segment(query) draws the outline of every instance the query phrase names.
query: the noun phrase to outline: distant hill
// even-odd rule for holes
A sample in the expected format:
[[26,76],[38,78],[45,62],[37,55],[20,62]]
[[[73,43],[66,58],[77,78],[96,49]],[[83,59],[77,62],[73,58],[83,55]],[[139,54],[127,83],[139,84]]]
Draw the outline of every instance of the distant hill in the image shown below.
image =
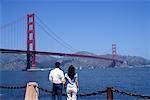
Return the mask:
[[[88,58],[70,57],[56,57],[44,55],[37,55],[36,58],[36,64],[38,68],[45,68],[54,67],[54,63],[57,61],[61,62],[61,64],[64,68],[68,68],[68,66],[72,64],[73,65],[77,68],[87,68],[104,67],[111,67],[112,61],[109,61],[97,59]],[[0,70],[22,70],[26,69],[26,55],[10,54],[1,54],[0,52]],[[125,61],[126,63],[125,65],[120,63],[115,64],[119,67],[136,66],[134,67],[141,66],[139,67],[146,65],[150,65],[150,60],[145,59],[145,58],[134,56],[127,56],[119,55],[117,58],[120,60]],[[81,51],[76,53],[76,54],[80,54],[89,55],[100,56],[110,58],[113,56],[111,54],[101,55],[96,55],[96,54],[84,51]]]

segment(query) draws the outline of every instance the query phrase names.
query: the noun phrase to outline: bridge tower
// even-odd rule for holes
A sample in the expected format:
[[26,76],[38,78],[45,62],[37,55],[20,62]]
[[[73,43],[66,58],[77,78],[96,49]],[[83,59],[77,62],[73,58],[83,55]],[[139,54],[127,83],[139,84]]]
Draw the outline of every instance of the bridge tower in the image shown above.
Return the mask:
[[115,67],[116,65],[117,53],[116,48],[116,44],[112,44],[112,56],[113,62],[112,63],[112,67]]
[[34,13],[32,14],[28,14],[27,17],[27,65],[26,69],[35,68],[36,64],[35,59],[36,59],[35,52],[35,24],[34,17]]
[[117,56],[116,45],[117,44],[112,44],[112,59],[116,60]]

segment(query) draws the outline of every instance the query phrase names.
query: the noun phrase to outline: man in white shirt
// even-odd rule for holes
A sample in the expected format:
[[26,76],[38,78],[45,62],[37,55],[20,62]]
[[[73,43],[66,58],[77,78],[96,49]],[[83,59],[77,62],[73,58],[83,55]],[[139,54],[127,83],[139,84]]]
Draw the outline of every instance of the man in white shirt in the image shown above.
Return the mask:
[[53,83],[52,92],[52,100],[55,100],[56,98],[56,94],[58,99],[58,100],[62,100],[62,91],[63,85],[65,81],[64,74],[62,70],[60,68],[60,63],[58,62],[55,63],[55,68],[54,69],[50,71],[49,78],[49,80]]

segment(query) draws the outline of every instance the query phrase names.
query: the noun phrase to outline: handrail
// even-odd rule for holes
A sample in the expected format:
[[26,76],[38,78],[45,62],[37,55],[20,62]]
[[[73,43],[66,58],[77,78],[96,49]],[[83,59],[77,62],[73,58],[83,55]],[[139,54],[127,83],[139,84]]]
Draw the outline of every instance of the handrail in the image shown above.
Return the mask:
[[[90,96],[94,96],[100,94],[107,93],[107,99],[110,91],[112,91],[112,94],[113,92],[118,93],[125,95],[132,96],[144,99],[150,99],[150,96],[148,96],[140,94],[132,93],[119,90],[111,87],[107,87],[106,89],[97,91],[96,92],[84,93],[78,93],[77,96],[83,97]],[[0,88],[5,89],[24,89],[27,87],[25,86],[0,86]],[[45,89],[39,86],[34,86],[34,89],[36,87],[40,90],[46,93],[51,93],[53,92],[47,89]],[[112,97],[109,97],[110,98],[112,98],[111,100],[113,100],[113,97],[113,93],[112,95],[111,93]],[[66,94],[63,94],[63,96],[66,96]],[[106,100],[110,100],[110,99],[109,99]]]

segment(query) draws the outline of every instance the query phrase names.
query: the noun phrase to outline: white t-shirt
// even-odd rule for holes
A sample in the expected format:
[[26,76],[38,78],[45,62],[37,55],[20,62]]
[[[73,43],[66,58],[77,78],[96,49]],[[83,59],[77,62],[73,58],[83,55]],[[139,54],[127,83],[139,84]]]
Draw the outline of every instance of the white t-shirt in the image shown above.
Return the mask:
[[56,68],[52,70],[51,71],[49,75],[49,79],[52,83],[59,84],[63,83],[65,79],[64,80],[64,75],[63,71],[58,68]]

